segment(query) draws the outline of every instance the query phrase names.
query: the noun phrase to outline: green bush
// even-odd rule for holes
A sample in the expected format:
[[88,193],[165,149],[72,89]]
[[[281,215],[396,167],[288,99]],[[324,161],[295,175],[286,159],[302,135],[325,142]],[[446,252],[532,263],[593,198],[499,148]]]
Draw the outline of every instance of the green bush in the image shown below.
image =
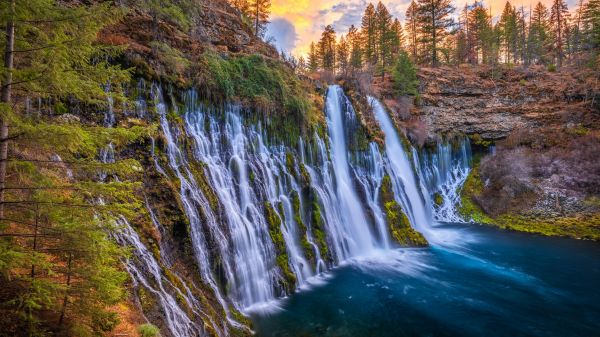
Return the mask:
[[143,324],[138,327],[138,332],[140,336],[141,337],[160,337],[160,332],[159,328],[152,324],[148,323],[144,324]]

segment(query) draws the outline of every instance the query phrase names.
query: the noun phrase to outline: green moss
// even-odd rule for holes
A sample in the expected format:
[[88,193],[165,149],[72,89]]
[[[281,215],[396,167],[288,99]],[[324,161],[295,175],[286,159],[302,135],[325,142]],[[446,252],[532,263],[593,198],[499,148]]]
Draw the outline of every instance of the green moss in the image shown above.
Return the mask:
[[322,216],[320,207],[317,200],[316,196],[313,196],[312,205],[311,219],[312,229],[313,236],[315,240],[320,252],[324,259],[330,254],[328,249],[324,226],[324,222]]
[[479,161],[475,161],[471,170],[464,184],[460,194],[461,198],[461,204],[458,209],[459,214],[466,220],[472,219],[475,222],[483,224],[491,224],[495,221],[486,214],[476,202],[475,198],[482,193],[484,187],[481,178],[479,170]]
[[437,192],[435,193],[434,194],[434,201],[435,205],[439,207],[440,206],[443,204],[443,198],[441,194]]
[[296,281],[296,277],[290,269],[288,262],[289,260],[283,235],[281,230],[282,220],[277,213],[270,202],[265,202],[264,209],[265,216],[268,223],[270,237],[275,247],[276,253],[276,262],[283,274],[284,278],[284,287],[289,292],[293,291]]
[[565,236],[582,239],[595,240],[600,240],[600,214],[571,216],[572,217],[541,218],[533,216],[509,214],[503,214],[494,219],[491,224],[501,228],[545,235],[550,236]]
[[401,245],[404,246],[416,247],[427,246],[427,242],[423,235],[412,228],[409,219],[395,199],[391,179],[389,175],[385,175],[382,180],[379,197],[385,211],[389,231],[393,239]]
[[198,62],[196,82],[214,99],[220,99],[226,101],[238,101],[265,114],[254,116],[263,123],[268,134],[276,140],[295,145],[302,133],[309,134],[316,130],[319,119],[318,103],[311,93],[313,91],[309,84],[302,81],[294,74],[293,70],[280,61],[266,58],[260,55],[250,55],[231,57],[223,57],[211,52],[205,52]]
[[407,216],[403,211],[398,203],[394,200],[384,203],[386,215],[388,223],[388,227],[392,236],[400,245],[410,247],[418,247],[427,246],[428,244],[423,235],[412,228],[409,220]]
[[156,305],[157,305],[156,300],[151,293],[146,290],[143,286],[141,286],[137,288],[137,296],[140,303],[141,308],[144,313],[147,313],[154,309],[155,309]]
[[472,145],[473,144],[485,147],[488,147],[494,143],[492,141],[483,139],[480,134],[476,133],[476,134],[469,135]]
[[315,266],[316,262],[312,245],[309,242],[307,238],[307,228],[302,219],[301,213],[300,200],[299,196],[295,191],[292,196],[292,203],[294,214],[294,219],[300,231],[300,240],[304,253],[304,254],[308,261],[310,261],[313,266]]
[[311,178],[306,167],[303,163],[300,163],[299,168],[300,166],[301,179],[302,177],[301,181],[302,187],[309,187],[311,184]]
[[295,161],[294,157],[292,153],[288,151],[287,153],[286,151],[286,166],[288,170],[292,175],[296,175],[295,172],[296,172],[295,165]]

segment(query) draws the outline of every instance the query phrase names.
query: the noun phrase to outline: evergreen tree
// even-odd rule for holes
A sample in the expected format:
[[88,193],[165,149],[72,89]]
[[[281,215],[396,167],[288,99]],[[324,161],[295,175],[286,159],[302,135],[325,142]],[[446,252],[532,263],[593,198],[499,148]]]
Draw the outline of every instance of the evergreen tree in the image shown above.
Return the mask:
[[336,56],[335,53],[336,38],[334,29],[331,25],[327,25],[324,30],[321,36],[318,46],[318,50],[320,58],[320,65],[323,70],[333,72],[336,64],[335,59]]
[[481,3],[476,3],[473,9],[469,13],[469,22],[468,20],[469,31],[473,38],[473,47],[476,54],[477,62],[488,63],[493,63],[497,60],[494,56],[495,34],[491,22],[491,17]]
[[548,9],[540,2],[538,2],[533,11],[531,18],[531,23],[529,28],[528,41],[528,53],[531,60],[544,65],[547,61],[547,53],[549,37],[548,34],[549,30],[548,19]]
[[393,38],[391,42],[392,55],[395,56],[399,55],[400,51],[403,50],[406,41],[401,23],[396,17],[392,25]]
[[394,31],[392,29],[392,16],[382,2],[378,2],[375,12],[376,30],[375,29],[376,41],[376,48],[378,56],[377,58],[379,70],[383,77],[385,74],[385,68],[391,64],[392,54],[392,44],[395,37]]
[[366,8],[362,18],[361,25],[361,32],[363,39],[363,52],[364,58],[367,63],[372,65],[377,63],[377,57],[378,55],[376,47],[377,41],[377,25],[375,13],[375,8],[372,3],[369,3]]
[[[106,164],[97,162],[98,151],[112,142],[117,147],[136,140],[145,132],[141,127],[131,130],[84,127],[78,124],[56,124],[54,115],[68,113],[67,100],[82,105],[102,108],[107,103],[107,93],[100,84],[111,83],[110,89],[115,90],[129,80],[129,73],[104,61],[118,55],[119,50],[97,43],[96,38],[105,25],[115,23],[122,14],[110,8],[110,4],[64,6],[51,0],[10,1],[8,6],[0,6],[0,24],[7,28],[0,40],[5,59],[2,71],[2,102],[0,106],[2,127],[0,223],[0,283],[15,291],[0,304],[3,320],[12,323],[3,333],[10,335],[41,335],[48,325],[64,333],[79,335],[103,334],[118,321],[116,315],[106,309],[124,297],[122,283],[126,276],[120,269],[119,257],[122,253],[106,234],[116,218],[112,214],[123,213],[131,217],[138,201],[132,196],[139,185],[133,180],[141,178],[135,170],[141,166],[134,161]],[[36,117],[25,115],[24,97],[37,98],[45,105]],[[97,182],[97,173],[100,168],[106,172],[122,172],[121,179],[105,184]],[[122,99],[121,92],[107,92],[118,101]],[[106,201],[105,205],[98,205],[99,197]]]
[[344,76],[348,76],[349,64],[349,47],[346,38],[342,35],[339,40],[336,50],[337,55],[336,60],[337,64],[337,68],[340,74]]
[[318,70],[319,68],[319,64],[320,56],[319,56],[317,47],[316,47],[314,42],[311,42],[309,51],[308,60],[308,64],[307,64],[309,72],[314,72]]
[[507,1],[498,24],[501,40],[502,47],[505,53],[504,56],[506,62],[510,64],[512,56],[513,62],[516,62],[517,54],[517,48],[519,39],[518,30],[518,18],[516,9]]
[[271,0],[250,0],[250,11],[249,15],[252,20],[254,24],[254,28],[255,36],[260,37],[264,36],[266,26],[268,23],[270,12]]
[[413,62],[417,62],[418,58],[419,41],[418,28],[418,6],[414,0],[413,0],[407,9],[406,14],[405,13],[406,18],[405,27],[407,35],[407,49]]
[[361,38],[360,34],[354,25],[351,25],[348,32],[347,37],[347,41],[350,46],[350,58],[349,63],[351,72],[353,73],[358,70],[362,68],[362,55]]
[[401,96],[409,95],[414,96],[418,96],[418,80],[415,68],[406,52],[401,51],[392,68],[392,84],[395,94]]
[[589,0],[585,6],[582,15],[582,19],[584,27],[583,30],[585,37],[586,45],[586,49],[593,50],[597,54],[597,50],[600,46],[600,0]]
[[420,41],[423,45],[423,52],[424,60],[434,66],[438,65],[438,57],[439,47],[442,41],[447,35],[447,30],[453,25],[453,21],[450,15],[455,9],[451,4],[450,0],[418,0],[418,24],[420,36]]
[[553,42],[552,47],[557,66],[561,67],[565,51],[565,47],[568,43],[569,39],[568,35],[569,31],[569,23],[570,15],[566,3],[562,0],[554,0],[551,8],[549,24]]

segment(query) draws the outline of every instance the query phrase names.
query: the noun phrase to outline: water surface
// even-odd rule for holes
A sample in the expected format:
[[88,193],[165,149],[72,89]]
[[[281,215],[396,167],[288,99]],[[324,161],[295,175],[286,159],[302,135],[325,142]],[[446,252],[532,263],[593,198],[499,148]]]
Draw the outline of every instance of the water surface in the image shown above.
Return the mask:
[[561,238],[551,238],[499,230],[472,225],[447,224],[436,230],[454,234],[451,245],[440,244],[424,249],[401,249],[348,263],[315,280],[313,285],[277,303],[278,309],[267,313],[253,314],[258,336],[452,336],[597,336],[600,332],[600,296],[597,288],[600,283],[600,244]]

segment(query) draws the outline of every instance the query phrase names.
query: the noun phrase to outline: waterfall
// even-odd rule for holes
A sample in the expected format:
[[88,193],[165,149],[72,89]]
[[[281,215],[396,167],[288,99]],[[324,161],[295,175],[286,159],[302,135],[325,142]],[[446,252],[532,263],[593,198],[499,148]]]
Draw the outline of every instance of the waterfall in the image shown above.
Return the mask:
[[[418,180],[410,160],[399,136],[390,118],[385,109],[379,101],[369,96],[368,99],[373,108],[375,116],[385,136],[385,149],[387,165],[387,170],[390,175],[395,196],[397,200],[409,218],[413,227],[425,235],[429,239],[428,235],[431,231],[432,216],[427,205],[428,201],[428,196],[423,196],[421,192],[421,187]],[[409,150],[412,155],[412,149]]]
[[219,268],[227,279],[232,279],[234,274],[228,255],[229,249],[229,240],[221,227],[209,201],[198,184],[186,157],[178,145],[175,134],[172,130],[167,118],[167,109],[160,88],[153,87],[152,92],[154,98],[156,111],[159,117],[162,130],[165,137],[169,167],[173,170],[179,181],[180,187],[180,195],[184,210],[189,221],[189,227],[193,250],[202,279],[212,290],[225,312],[228,322],[234,326],[242,326],[232,318],[229,310],[229,306],[222,293],[212,272],[215,267],[214,261],[219,261]]
[[419,154],[419,172],[426,187],[431,200],[433,200],[433,216],[436,221],[447,222],[465,222],[457,211],[457,207],[460,203],[460,191],[470,171],[471,161],[471,152],[469,139],[465,137],[454,144],[441,142],[437,144],[434,151],[422,150]]
[[119,217],[117,223],[119,227],[114,234],[117,242],[123,246],[132,248],[132,256],[125,260],[125,267],[131,276],[135,286],[142,285],[158,299],[168,329],[174,337],[204,336],[205,334],[201,326],[194,322],[193,323],[172,294],[172,292],[187,300],[186,303],[192,303],[193,295],[189,291],[185,294],[176,287],[162,275],[162,271],[159,264],[151,253],[142,242],[138,235],[125,218]]
[[330,223],[331,235],[338,250],[338,258],[342,260],[355,256],[368,254],[377,247],[377,242],[369,227],[363,207],[354,185],[354,180],[351,175],[348,157],[348,150],[345,133],[344,112],[354,115],[353,110],[339,86],[334,85],[329,88],[327,94],[326,106],[327,120],[333,168],[335,172],[335,207],[341,215],[341,221]]
[[[169,179],[176,179],[182,206],[189,223],[191,242],[201,277],[224,309],[229,324],[240,327],[230,314],[231,305],[244,312],[260,308],[300,287],[312,277],[346,260],[393,247],[386,218],[380,207],[379,193],[384,176],[390,175],[395,197],[415,227],[426,234],[432,221],[430,209],[430,193],[421,193],[433,186],[448,186],[446,196],[450,198],[450,185],[458,175],[449,174],[441,168],[433,169],[431,163],[442,163],[441,156],[419,155],[413,150],[413,164],[383,107],[376,100],[369,98],[386,138],[385,152],[374,142],[362,150],[350,150],[348,144],[355,141],[352,134],[359,122],[351,104],[339,86],[329,86],[326,99],[327,138],[315,133],[312,137],[300,138],[296,149],[279,144],[271,144],[267,141],[261,123],[246,120],[247,113],[235,104],[214,108],[202,103],[193,89],[182,93],[183,105],[172,104],[175,118],[168,117],[168,108],[160,88],[154,85],[151,92],[163,135],[166,164],[153,155],[155,170]],[[149,208],[150,215],[157,228],[161,228],[153,211]],[[126,231],[122,242],[133,240]],[[422,179],[418,179],[413,167],[418,167]],[[138,111],[139,116],[148,116],[146,111]],[[137,107],[142,110],[148,105],[140,103]],[[156,148],[152,139],[152,154]]]

